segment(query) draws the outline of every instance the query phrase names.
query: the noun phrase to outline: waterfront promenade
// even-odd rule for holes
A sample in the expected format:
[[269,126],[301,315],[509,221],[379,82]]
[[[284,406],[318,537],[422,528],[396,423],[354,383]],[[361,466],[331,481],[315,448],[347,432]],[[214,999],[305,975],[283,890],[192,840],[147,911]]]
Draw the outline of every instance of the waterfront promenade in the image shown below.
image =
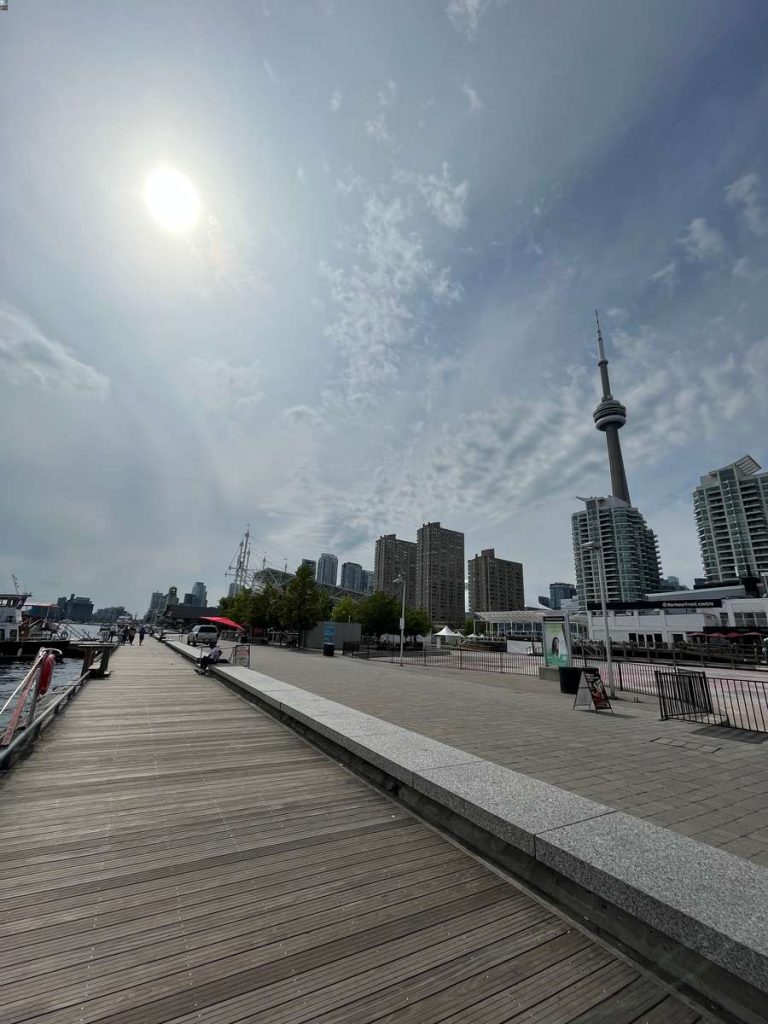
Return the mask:
[[387,662],[322,656],[278,648],[252,646],[251,665],[256,670],[507,767],[723,849],[762,865],[768,865],[768,742],[747,742],[738,730],[706,727],[680,721],[660,721],[656,698],[627,692],[615,704],[615,715],[572,709],[573,699],[559,693],[557,683],[546,683],[532,677],[392,665]]
[[[427,826],[214,679],[198,677],[186,661],[151,642],[116,652],[111,679],[92,681],[31,753],[0,781],[0,952],[3,1023],[207,1024],[394,1021],[562,1024],[692,1024],[703,1019],[650,978]],[[326,660],[338,673],[343,662]]]

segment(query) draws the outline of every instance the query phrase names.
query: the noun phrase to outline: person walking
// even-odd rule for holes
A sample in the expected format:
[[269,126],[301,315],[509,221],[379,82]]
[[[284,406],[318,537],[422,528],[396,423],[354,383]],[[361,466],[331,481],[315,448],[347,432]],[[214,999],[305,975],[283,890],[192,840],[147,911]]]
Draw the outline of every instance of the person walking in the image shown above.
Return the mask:
[[129,633],[128,628],[124,627],[121,633],[120,638],[120,644],[123,645],[128,641]]
[[129,641],[130,645],[133,645],[134,639],[136,634],[136,630],[134,626],[131,626],[129,630]]
[[142,645],[145,637],[146,631],[145,625],[141,624],[138,631],[139,639],[139,646]]

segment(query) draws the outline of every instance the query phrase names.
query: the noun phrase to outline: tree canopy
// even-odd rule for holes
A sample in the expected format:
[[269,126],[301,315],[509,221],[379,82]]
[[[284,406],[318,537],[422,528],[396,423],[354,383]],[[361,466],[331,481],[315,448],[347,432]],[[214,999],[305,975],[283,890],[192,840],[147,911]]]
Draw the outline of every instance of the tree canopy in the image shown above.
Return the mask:
[[320,591],[314,580],[311,567],[307,565],[302,565],[297,568],[294,578],[283,589],[283,617],[286,626],[301,633],[311,629],[324,615],[327,609],[327,595]]
[[349,596],[344,596],[335,605],[332,612],[332,620],[335,622],[361,622],[361,603]]

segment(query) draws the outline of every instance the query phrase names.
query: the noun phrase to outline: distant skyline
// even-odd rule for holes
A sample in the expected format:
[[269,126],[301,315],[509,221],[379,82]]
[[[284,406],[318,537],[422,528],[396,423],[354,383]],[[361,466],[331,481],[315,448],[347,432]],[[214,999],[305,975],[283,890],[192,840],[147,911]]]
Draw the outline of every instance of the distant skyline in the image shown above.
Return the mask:
[[687,582],[702,574],[691,495],[702,474],[749,454],[768,467],[768,142],[763,128],[768,118],[768,6],[761,0],[648,0],[462,1],[363,3],[347,0],[215,5],[199,0],[105,4],[29,0],[1,16],[3,186],[0,190],[0,423],[0,590],[10,590],[12,572],[42,601],[73,592],[144,613],[152,590],[204,579],[212,601],[226,592],[225,571],[248,522],[257,558],[294,569],[309,552],[333,551],[343,560],[371,566],[376,538],[389,532],[414,541],[420,524],[436,520],[465,534],[467,553],[489,548],[524,565],[528,604],[553,581],[574,579],[570,526],[576,495],[606,495],[611,490],[604,442],[591,420],[599,395],[593,311],[598,306],[614,389],[629,413],[621,438],[630,494],[659,537],[663,571]]

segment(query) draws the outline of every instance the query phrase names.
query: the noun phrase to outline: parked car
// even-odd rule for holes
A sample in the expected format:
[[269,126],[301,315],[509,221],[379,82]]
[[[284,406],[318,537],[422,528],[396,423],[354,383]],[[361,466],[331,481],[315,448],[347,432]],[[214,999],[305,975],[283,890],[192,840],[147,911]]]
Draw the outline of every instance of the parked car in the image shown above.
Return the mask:
[[218,629],[214,624],[201,624],[194,627],[189,633],[187,639],[188,644],[194,646],[199,644],[207,646],[212,642],[216,642],[219,636]]

